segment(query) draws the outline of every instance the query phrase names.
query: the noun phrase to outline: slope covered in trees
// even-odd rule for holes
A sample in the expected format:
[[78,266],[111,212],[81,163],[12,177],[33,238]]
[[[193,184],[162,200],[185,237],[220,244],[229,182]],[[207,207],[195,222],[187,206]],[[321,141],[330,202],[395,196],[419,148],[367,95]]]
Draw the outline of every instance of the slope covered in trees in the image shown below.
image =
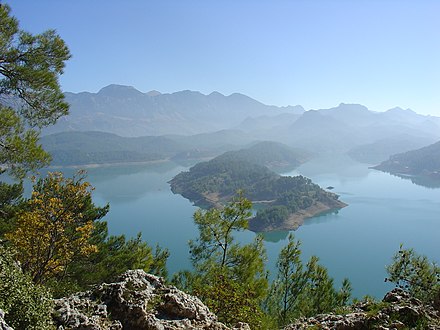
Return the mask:
[[65,132],[46,136],[41,139],[43,147],[52,155],[52,165],[79,165],[92,164],[115,163],[142,162],[160,160],[166,159],[189,148],[185,145],[165,137],[159,137],[149,136],[134,138],[126,138],[118,136],[114,134],[101,132]]
[[[338,200],[338,195],[324,190],[307,178],[300,176],[293,177],[281,176],[271,171],[267,167],[254,163],[246,157],[246,153],[236,152],[230,152],[217,157],[207,162],[198,163],[188,171],[180,173],[170,181],[172,191],[179,194],[200,206],[219,206],[230,200],[233,195],[239,190],[243,190],[246,197],[255,202],[259,202],[265,206],[250,222],[250,229],[257,231],[267,231],[285,229],[296,229],[305,218],[311,217],[324,211],[341,208],[347,205]],[[258,157],[261,163],[263,158]]]
[[383,162],[374,168],[388,173],[431,177],[434,179],[440,179],[440,141],[438,142],[422,148],[391,156],[388,160]]

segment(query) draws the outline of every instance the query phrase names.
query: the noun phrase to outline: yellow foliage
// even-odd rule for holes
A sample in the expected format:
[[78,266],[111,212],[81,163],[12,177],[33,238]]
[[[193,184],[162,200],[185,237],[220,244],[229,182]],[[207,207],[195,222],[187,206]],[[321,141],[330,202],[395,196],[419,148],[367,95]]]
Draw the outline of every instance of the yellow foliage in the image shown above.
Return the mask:
[[86,256],[97,251],[97,247],[89,242],[94,227],[93,222],[84,216],[85,204],[90,198],[92,188],[88,182],[83,182],[83,178],[77,179],[64,179],[61,173],[49,173],[47,177],[36,185],[29,201],[29,209],[19,215],[16,230],[6,236],[15,247],[24,271],[31,275],[35,282],[42,282],[49,278],[54,277],[62,273],[73,259],[78,256]]

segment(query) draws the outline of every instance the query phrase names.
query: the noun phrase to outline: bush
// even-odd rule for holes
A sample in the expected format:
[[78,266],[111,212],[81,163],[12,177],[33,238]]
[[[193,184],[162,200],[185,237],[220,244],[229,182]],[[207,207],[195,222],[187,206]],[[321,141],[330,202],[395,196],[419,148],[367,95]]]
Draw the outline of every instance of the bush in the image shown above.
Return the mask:
[[54,329],[51,319],[52,303],[51,295],[47,289],[42,286],[34,284],[31,279],[22,272],[18,264],[14,261],[13,254],[10,250],[0,245],[0,307],[5,313],[5,320],[9,325],[15,329]]

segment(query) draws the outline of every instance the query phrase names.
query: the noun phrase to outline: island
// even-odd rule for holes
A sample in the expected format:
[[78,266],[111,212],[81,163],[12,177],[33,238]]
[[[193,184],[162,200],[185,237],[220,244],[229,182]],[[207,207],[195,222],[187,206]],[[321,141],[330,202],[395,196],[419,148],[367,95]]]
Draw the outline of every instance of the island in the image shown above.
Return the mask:
[[[322,213],[342,208],[348,205],[339,200],[339,195],[323,189],[304,176],[282,176],[272,171],[265,166],[251,161],[245,152],[228,152],[208,161],[199,163],[192,167],[188,171],[182,172],[176,176],[169,182],[173,193],[179,194],[188,199],[196,205],[204,208],[219,207],[231,200],[238,190],[242,190],[247,198],[251,200],[258,210],[249,223],[249,229],[256,232],[264,232],[282,230],[295,230],[307,219]],[[264,157],[259,155],[260,160]]]

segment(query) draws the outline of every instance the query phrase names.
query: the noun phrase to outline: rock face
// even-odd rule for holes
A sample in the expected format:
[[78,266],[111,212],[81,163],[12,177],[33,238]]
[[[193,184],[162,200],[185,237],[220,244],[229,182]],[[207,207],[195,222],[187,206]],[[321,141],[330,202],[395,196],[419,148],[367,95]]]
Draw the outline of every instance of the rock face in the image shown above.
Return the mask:
[[13,328],[12,328],[8,325],[4,319],[4,311],[0,309],[0,330],[13,330]]
[[424,329],[429,330],[440,329],[440,313],[431,306],[423,304],[420,300],[413,298],[406,292],[401,289],[395,289],[386,294],[382,302],[362,302],[352,305],[345,315],[327,314],[322,314],[306,319],[301,319],[283,329],[286,330],[303,330],[307,329],[334,330],[358,330],[379,329],[383,330],[392,329]]
[[[231,329],[217,321],[217,317],[197,298],[189,295],[173,287],[166,286],[161,278],[146,273],[142,270],[130,270],[120,276],[116,283],[103,284],[90,291],[73,295],[69,297],[55,300],[54,321],[59,330],[64,329],[98,330],[109,329],[113,330],[122,329],[170,330],[179,329],[203,329],[224,330]],[[250,329],[246,324],[238,324],[235,329]]]

